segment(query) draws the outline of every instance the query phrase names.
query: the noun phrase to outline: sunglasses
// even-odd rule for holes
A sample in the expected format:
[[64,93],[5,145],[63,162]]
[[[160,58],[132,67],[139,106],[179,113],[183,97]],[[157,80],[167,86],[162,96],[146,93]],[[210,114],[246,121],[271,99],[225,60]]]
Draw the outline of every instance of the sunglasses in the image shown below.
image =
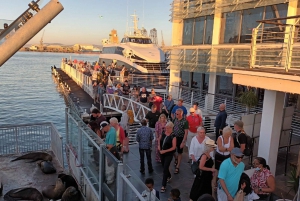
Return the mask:
[[234,156],[238,159],[243,159],[244,156]]

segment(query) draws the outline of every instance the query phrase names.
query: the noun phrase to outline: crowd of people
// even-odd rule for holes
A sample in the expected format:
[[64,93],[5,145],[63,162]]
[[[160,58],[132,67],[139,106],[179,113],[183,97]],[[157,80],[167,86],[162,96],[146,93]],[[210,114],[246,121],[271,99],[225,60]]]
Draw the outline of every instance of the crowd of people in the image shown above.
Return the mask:
[[[180,166],[182,162],[182,158],[183,148],[186,146],[188,150],[189,160],[188,162],[197,167],[198,171],[194,172],[194,181],[190,188],[190,201],[198,201],[205,197],[204,200],[235,201],[241,200],[245,201],[258,200],[274,200],[275,180],[264,158],[256,157],[253,162],[253,168],[255,168],[253,175],[248,175],[244,173],[245,169],[245,165],[242,161],[245,156],[249,156],[248,150],[252,148],[249,144],[242,120],[235,121],[233,129],[226,124],[227,113],[225,103],[219,106],[220,110],[216,117],[215,122],[216,139],[213,140],[206,136],[206,130],[203,126],[203,115],[201,111],[198,107],[198,103],[194,103],[188,112],[183,103],[181,98],[175,106],[171,96],[169,96],[162,104],[162,108],[168,112],[157,111],[158,107],[154,104],[151,109],[142,122],[142,127],[138,130],[136,138],[139,143],[140,159],[140,173],[145,174],[144,154],[146,153],[149,174],[153,172],[153,163],[151,158],[152,142],[155,141],[154,145],[155,153],[155,163],[161,163],[163,171],[160,193],[165,193],[167,189],[167,183],[171,181],[173,174],[180,174]],[[175,171],[170,173],[170,167],[172,160],[175,166]],[[176,198],[175,200],[180,200],[180,198]]]

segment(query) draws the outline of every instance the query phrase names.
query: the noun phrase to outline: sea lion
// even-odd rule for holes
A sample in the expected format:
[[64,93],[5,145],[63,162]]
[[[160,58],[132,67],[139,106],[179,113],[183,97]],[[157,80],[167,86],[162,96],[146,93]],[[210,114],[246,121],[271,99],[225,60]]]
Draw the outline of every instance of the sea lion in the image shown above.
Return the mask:
[[39,166],[43,173],[48,174],[56,173],[56,169],[53,165],[52,162],[48,161],[39,161],[41,162],[37,162],[38,166]]
[[38,160],[51,161],[52,161],[52,156],[50,154],[42,152],[31,152],[33,153],[29,153],[21,156],[15,159],[11,160],[11,162],[24,159],[31,159],[33,160],[29,162],[34,162]]
[[67,175],[67,174],[62,173],[58,175],[58,178],[60,178],[64,184],[66,189],[71,186],[75,187],[76,190],[78,190],[78,185],[76,181],[71,175]]
[[11,190],[4,195],[4,200],[8,201],[23,200],[24,200],[43,201],[43,197],[42,195],[37,189],[33,188],[17,188],[19,189],[15,189]]
[[76,190],[76,188],[72,186],[70,187],[68,187],[64,193],[63,193],[61,201],[79,201],[80,197],[80,194],[78,190]]
[[64,184],[63,183],[61,179],[59,177],[56,181],[56,185],[51,185],[46,187],[42,190],[42,194],[46,197],[50,199],[55,199],[53,200],[61,199],[62,196],[65,190]]

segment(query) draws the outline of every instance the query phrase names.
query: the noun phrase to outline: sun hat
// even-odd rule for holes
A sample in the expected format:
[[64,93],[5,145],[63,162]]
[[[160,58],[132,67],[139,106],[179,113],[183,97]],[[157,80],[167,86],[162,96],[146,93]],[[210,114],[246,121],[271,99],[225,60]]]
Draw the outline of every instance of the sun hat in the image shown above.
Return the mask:
[[110,124],[106,121],[104,121],[100,123],[100,130],[101,130],[108,125]]
[[208,139],[205,141],[205,145],[215,148],[218,146],[216,145],[214,140]]
[[241,152],[240,148],[239,148],[236,147],[232,149],[231,154],[232,154],[238,157],[244,156],[245,155]]

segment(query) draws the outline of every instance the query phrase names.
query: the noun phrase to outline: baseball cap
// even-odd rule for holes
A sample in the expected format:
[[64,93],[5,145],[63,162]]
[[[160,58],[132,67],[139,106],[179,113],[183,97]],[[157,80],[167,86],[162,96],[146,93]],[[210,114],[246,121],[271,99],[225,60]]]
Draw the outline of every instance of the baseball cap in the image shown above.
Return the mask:
[[100,123],[100,130],[101,130],[108,125],[110,124],[106,121],[104,121]]
[[233,148],[231,152],[231,154],[232,154],[236,156],[240,157],[244,155],[241,151],[240,148],[235,147],[237,148]]

